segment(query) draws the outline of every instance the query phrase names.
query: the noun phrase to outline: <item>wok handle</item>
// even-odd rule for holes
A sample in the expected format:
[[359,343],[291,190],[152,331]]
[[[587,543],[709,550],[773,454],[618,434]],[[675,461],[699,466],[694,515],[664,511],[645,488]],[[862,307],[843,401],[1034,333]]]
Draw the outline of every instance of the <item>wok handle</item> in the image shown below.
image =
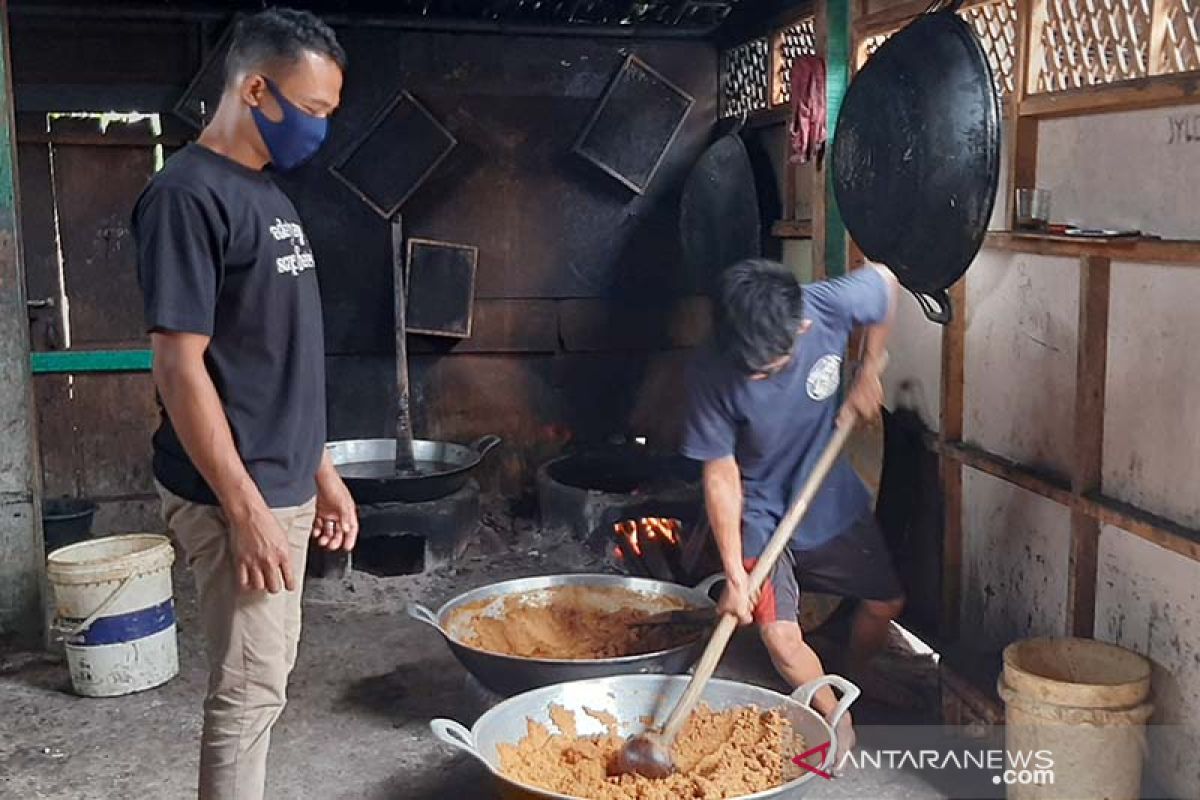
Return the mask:
[[829,750],[832,758],[837,758],[836,735],[836,727],[849,708],[860,696],[861,690],[853,683],[845,678],[838,675],[829,674],[808,682],[795,690],[790,698],[806,706],[811,706],[811,701],[818,691],[828,686],[833,686],[841,692],[841,698],[827,721],[834,734],[834,746]]
[[727,579],[725,573],[717,573],[700,581],[694,588],[697,591],[711,597],[710,593],[713,587]]
[[944,289],[937,292],[931,293],[911,292],[919,303],[927,319],[935,323],[943,325],[947,324],[952,320],[953,314],[948,291]]
[[497,435],[491,434],[482,436],[470,443],[469,447],[479,453],[481,459],[488,453],[497,446],[503,442],[502,438]]
[[427,624],[441,632],[441,628],[437,617],[430,609],[419,603],[413,602],[408,604],[406,610],[409,616],[414,619]]
[[432,733],[443,742],[469,754],[481,762],[486,763],[474,743],[472,734],[466,727],[454,720],[443,718],[434,718],[429,724]]

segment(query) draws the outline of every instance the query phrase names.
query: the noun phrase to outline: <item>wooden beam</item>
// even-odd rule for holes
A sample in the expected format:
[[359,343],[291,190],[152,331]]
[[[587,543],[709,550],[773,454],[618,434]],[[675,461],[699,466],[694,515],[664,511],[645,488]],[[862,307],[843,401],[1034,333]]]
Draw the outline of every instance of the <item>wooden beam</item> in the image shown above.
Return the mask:
[[[1047,9],[1047,0],[1029,0],[1026,17],[1028,21],[1026,25],[1017,28],[1025,37],[1026,46],[1022,61],[1019,65],[1024,86],[1018,110],[1026,98],[1037,91],[1040,71],[1044,61],[1044,52],[1042,37],[1048,20]],[[1017,18],[1021,19],[1019,12]]]
[[1032,21],[1036,0],[1017,0],[1016,17],[1016,60],[1014,70],[1014,91],[1004,108],[1005,118],[1009,121],[1010,131],[1005,143],[1008,159],[1008,173],[1006,218],[1011,228],[1016,226],[1016,189],[1021,188],[1031,188],[1036,186],[1038,135],[1038,121],[1036,117],[1020,117],[1017,113],[1020,104],[1028,94],[1030,75],[1029,63],[1033,49],[1032,34]]
[[[930,5],[929,0],[909,0],[873,13],[860,16],[854,23],[854,33],[861,38],[892,31],[906,24],[919,15],[926,12]],[[962,10],[989,3],[994,0],[967,0],[962,5]]]
[[1200,563],[1200,531],[1122,501],[1096,493],[1083,496],[1073,495],[1068,478],[1020,464],[961,441],[947,441],[933,444],[933,448],[946,460],[953,461],[993,476],[1071,509],[1079,510],[1103,524],[1117,527],[1145,540]]
[[1170,0],[1153,0],[1151,6],[1151,12],[1149,38],[1148,69],[1150,75],[1158,75],[1163,72],[1166,61],[1165,56],[1166,34],[1169,10],[1176,4]]
[[[1089,256],[1080,259],[1078,327],[1074,421],[1075,426],[1071,470],[1071,488],[1075,495],[1101,491],[1110,290],[1111,262],[1103,257]],[[1071,538],[1069,559],[1066,634],[1090,638],[1094,634],[1096,588],[1100,524],[1095,518],[1073,507],[1071,513]]]
[[1029,95],[1019,106],[1019,115],[1047,118],[1114,112],[1194,103],[1200,100],[1200,71],[1162,75],[1097,86]]
[[[943,457],[939,466],[943,495],[942,616],[939,627],[942,639],[953,640],[958,636],[961,614],[963,558],[963,494],[961,462]],[[944,442],[962,440],[964,427],[964,373],[966,318],[966,278],[959,280],[950,290],[950,301],[955,310],[953,318],[942,330],[941,381],[941,408],[939,438]]]
[[813,239],[814,229],[813,220],[786,219],[775,222],[771,228],[771,235],[777,238],[798,239]]
[[985,247],[1007,251],[1059,257],[1080,257],[1093,256],[1106,258],[1112,261],[1183,266],[1200,266],[1200,241],[1139,238],[1093,239],[1073,237],[1011,232],[989,232],[985,242]]

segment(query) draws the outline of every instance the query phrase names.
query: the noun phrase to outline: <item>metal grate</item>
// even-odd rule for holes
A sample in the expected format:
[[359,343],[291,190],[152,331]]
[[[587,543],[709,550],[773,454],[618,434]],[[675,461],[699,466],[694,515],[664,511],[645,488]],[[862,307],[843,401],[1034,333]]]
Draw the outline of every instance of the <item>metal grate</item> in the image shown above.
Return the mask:
[[1036,88],[1040,92],[1065,90],[1148,76],[1151,0],[1047,0],[1046,9],[1047,18],[1041,34],[1041,57]]
[[747,42],[725,52],[722,57],[722,82],[721,113],[724,118],[768,108],[769,90],[769,45],[766,37]]
[[1014,71],[1016,56],[1016,0],[999,0],[967,8],[961,14],[972,26],[984,47],[996,84],[997,90],[1002,97],[1014,92]]
[[1160,72],[1169,73],[1200,70],[1200,0],[1172,0],[1165,12],[1164,39],[1162,43],[1162,61],[1157,66]]
[[774,105],[784,104],[790,102],[791,75],[792,66],[798,56],[816,55],[816,43],[813,17],[809,17],[800,21],[793,25],[778,32],[774,39],[776,73],[775,78],[775,87],[772,100]]

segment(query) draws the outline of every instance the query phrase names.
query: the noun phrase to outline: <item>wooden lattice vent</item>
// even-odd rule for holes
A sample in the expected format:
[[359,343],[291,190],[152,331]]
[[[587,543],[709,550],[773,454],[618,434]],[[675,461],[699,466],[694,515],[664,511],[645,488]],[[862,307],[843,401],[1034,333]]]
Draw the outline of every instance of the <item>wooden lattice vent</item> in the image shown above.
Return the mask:
[[772,93],[772,105],[780,105],[790,102],[791,70],[796,57],[816,54],[816,42],[813,17],[808,17],[776,33],[773,38],[774,64],[775,65],[774,86]]
[[[984,49],[996,83],[997,89],[1001,96],[1007,96],[1014,91],[1016,55],[1016,0],[990,0],[968,5],[961,13],[962,18],[970,24],[979,38]],[[860,64],[866,62],[895,31],[873,33],[863,38],[860,48]]]
[[1016,60],[1016,0],[1001,0],[979,4],[966,9],[962,12],[963,18],[972,25],[984,48],[1000,95],[1008,97],[1014,90],[1014,72]]
[[769,44],[765,37],[744,43],[722,53],[722,74],[721,115],[727,117],[750,113],[768,107],[770,78],[769,63],[770,59]]
[[1040,92],[1057,91],[1144,77],[1148,74],[1151,20],[1151,0],[1046,0],[1046,21],[1040,35],[1041,55],[1036,90]]
[[1161,61],[1155,65],[1158,71],[1164,73],[1173,73],[1200,70],[1200,0],[1170,0],[1165,10]]

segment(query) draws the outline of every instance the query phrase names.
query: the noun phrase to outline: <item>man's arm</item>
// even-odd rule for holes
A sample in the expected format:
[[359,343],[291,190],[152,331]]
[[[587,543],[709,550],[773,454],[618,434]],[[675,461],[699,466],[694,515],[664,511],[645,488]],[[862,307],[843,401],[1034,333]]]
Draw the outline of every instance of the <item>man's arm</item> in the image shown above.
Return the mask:
[[846,405],[839,420],[839,425],[848,422],[847,414],[854,413],[864,420],[874,420],[883,404],[884,396],[880,377],[886,362],[886,345],[893,324],[898,298],[898,282],[891,270],[879,265],[870,265],[864,269],[874,269],[884,278],[887,288],[887,310],[883,320],[865,328],[865,354],[857,378],[848,395]]
[[752,604],[749,595],[749,576],[744,567],[741,534],[741,522],[743,498],[739,469],[733,455],[704,462],[703,483],[707,513],[721,557],[727,585],[719,607],[721,613],[734,613],[743,625],[752,622]]
[[244,589],[277,592],[282,588],[292,591],[295,585],[290,563],[287,538],[243,464],[218,394],[204,363],[209,337],[191,333],[155,332],[151,334],[153,354],[153,379],[171,422],[190,459],[216,495],[232,529],[231,544],[235,555],[239,586]]

